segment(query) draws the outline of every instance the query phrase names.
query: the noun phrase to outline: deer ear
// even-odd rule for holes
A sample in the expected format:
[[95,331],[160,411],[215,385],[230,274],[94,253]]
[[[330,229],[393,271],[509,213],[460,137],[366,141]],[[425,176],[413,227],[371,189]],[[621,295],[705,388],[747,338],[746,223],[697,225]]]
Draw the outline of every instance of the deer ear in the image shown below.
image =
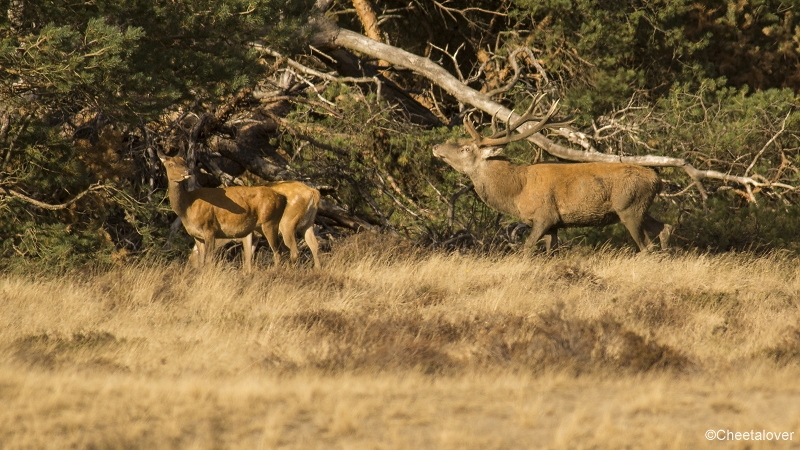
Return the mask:
[[503,147],[488,147],[481,149],[481,157],[482,159],[486,159],[497,156],[503,151]]

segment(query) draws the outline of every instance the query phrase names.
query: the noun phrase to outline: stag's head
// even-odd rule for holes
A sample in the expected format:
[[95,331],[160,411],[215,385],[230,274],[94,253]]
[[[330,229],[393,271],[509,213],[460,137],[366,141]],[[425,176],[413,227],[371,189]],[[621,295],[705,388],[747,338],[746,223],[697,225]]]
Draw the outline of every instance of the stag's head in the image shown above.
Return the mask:
[[[469,116],[465,117],[464,125],[471,137],[452,142],[447,142],[433,147],[433,154],[461,173],[467,174],[474,173],[488,159],[499,155],[507,144],[527,138],[545,128],[553,128],[562,126],[570,122],[551,120],[558,108],[558,101],[554,102],[546,115],[537,118],[533,113],[535,107],[544,96],[540,95],[535,97],[528,109],[519,119],[509,124],[506,129],[497,132],[495,119],[492,123],[492,135],[488,137],[482,136],[476,129]],[[519,134],[511,134],[516,130],[526,124]],[[536,120],[534,124],[528,123]]]

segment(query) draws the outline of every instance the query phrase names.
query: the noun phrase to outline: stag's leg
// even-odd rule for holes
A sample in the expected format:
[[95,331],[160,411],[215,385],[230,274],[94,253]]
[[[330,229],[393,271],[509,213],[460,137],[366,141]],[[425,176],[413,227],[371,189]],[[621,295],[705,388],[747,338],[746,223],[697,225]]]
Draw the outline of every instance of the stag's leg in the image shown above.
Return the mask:
[[548,233],[548,238],[545,244],[548,254],[553,241],[557,241],[557,236],[553,239],[554,230],[550,230],[550,227],[541,223],[533,223],[528,225],[531,226],[531,231],[525,243],[526,250],[530,251],[542,237],[546,233]]
[[659,235],[660,245],[661,243],[662,250],[667,250],[669,246],[669,241],[673,230],[673,226],[669,224],[665,224],[663,229]]
[[648,250],[646,243],[648,239],[644,231],[643,226],[644,219],[641,214],[639,214],[631,210],[628,210],[618,213],[620,220],[630,233],[641,252],[647,252]]
[[545,237],[546,252],[549,254],[556,250],[559,246],[557,233],[557,229],[552,228],[545,234],[544,239]]
[[644,218],[644,227],[647,234],[654,236],[658,236],[662,250],[667,250],[669,240],[673,227],[654,218],[650,214],[646,214]]
[[202,267],[204,252],[205,252],[204,245],[200,240],[195,239],[195,245],[190,253],[188,261],[193,267],[198,268]]
[[213,264],[215,260],[216,252],[217,248],[216,247],[216,240],[213,235],[207,239],[206,238],[205,245],[205,253],[204,260],[203,264]]

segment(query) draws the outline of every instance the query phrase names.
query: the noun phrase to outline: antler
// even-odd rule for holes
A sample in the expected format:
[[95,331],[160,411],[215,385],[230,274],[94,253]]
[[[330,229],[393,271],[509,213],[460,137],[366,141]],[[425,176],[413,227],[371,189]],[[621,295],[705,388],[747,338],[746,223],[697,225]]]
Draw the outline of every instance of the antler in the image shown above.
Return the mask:
[[[545,95],[541,93],[535,97],[526,111],[518,120],[511,124],[504,130],[497,132],[495,126],[495,119],[493,116],[492,128],[493,134],[488,137],[482,137],[475,127],[469,115],[464,123],[465,127],[475,142],[478,147],[501,146],[524,139],[540,131],[545,128],[553,128],[563,126],[573,121],[572,120],[555,122],[551,121],[552,116],[557,112],[559,105],[559,101],[554,102],[545,116],[537,119],[532,111]],[[539,120],[536,124],[524,131],[514,135],[510,134],[525,123],[533,120]]]

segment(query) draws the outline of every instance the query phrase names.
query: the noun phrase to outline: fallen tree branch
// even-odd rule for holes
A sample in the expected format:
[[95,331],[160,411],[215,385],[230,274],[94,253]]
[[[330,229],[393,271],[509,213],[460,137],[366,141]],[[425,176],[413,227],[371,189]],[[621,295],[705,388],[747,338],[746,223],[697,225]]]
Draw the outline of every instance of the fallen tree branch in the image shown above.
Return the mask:
[[338,226],[349,228],[355,231],[362,231],[364,230],[374,232],[378,231],[377,227],[349,213],[345,210],[337,205],[323,198],[320,202],[318,213],[318,217],[322,217],[328,219]]
[[[407,68],[429,79],[453,96],[460,102],[470,104],[491,116],[500,117],[507,121],[514,121],[520,118],[518,114],[494,101],[488,96],[465,85],[443,68],[429,59],[415,55],[404,50],[372,40],[358,33],[343,29],[330,22],[320,23],[322,30],[314,36],[314,45],[342,47],[385,60],[395,65]],[[751,192],[753,187],[780,188],[797,191],[797,187],[779,183],[765,183],[748,176],[736,176],[712,170],[697,170],[686,159],[656,155],[626,156],[576,150],[561,145],[538,133],[527,139],[551,155],[568,161],[588,162],[625,163],[654,167],[673,167],[682,168],[691,177],[705,199],[705,191],[700,180],[708,178],[741,184],[747,188],[751,201],[756,201]],[[532,124],[521,125],[518,131],[523,132]]]

